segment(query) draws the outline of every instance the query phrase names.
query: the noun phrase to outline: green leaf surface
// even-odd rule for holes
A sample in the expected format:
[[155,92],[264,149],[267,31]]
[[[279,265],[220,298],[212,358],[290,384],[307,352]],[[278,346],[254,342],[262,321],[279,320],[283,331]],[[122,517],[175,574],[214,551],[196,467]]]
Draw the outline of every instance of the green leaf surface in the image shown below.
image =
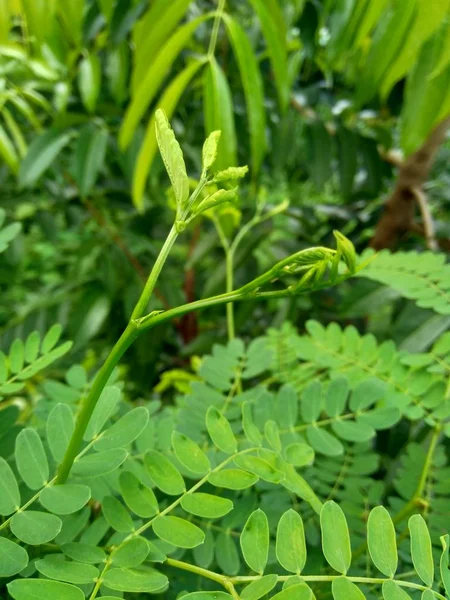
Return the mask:
[[90,419],[83,438],[86,441],[90,441],[94,438],[99,435],[108,419],[109,419],[115,410],[121,394],[121,392],[119,388],[115,386],[107,386],[102,392]]
[[41,579],[17,579],[7,585],[8,591],[14,600],[49,600],[53,599],[62,600],[85,600],[85,596],[81,589],[69,584]]
[[60,485],[55,485],[45,488],[41,493],[39,499],[42,505],[50,512],[60,515],[65,515],[73,513],[81,509],[89,500],[91,496],[91,491],[88,486],[79,484],[64,484]]
[[47,441],[54,459],[59,463],[63,458],[69,444],[74,428],[74,418],[71,408],[66,404],[61,404],[56,405],[51,411],[47,420],[46,427]]
[[98,477],[114,471],[125,461],[128,455],[127,451],[123,449],[115,449],[102,452],[89,454],[75,461],[72,471],[73,474],[82,477]]
[[130,510],[140,517],[147,518],[154,516],[158,511],[158,502],[152,489],[143,484],[134,474],[128,471],[124,471],[120,473],[119,482],[120,489],[123,499]]
[[41,440],[35,429],[27,428],[20,432],[16,439],[15,455],[17,467],[20,475],[25,483],[30,489],[35,490],[42,488],[48,482],[49,476],[49,467],[46,454]]
[[182,508],[191,514],[205,518],[209,518],[213,519],[222,517],[229,513],[233,508],[233,503],[231,500],[210,494],[199,492],[197,493],[188,493],[183,496],[181,502]]
[[314,597],[312,591],[309,587],[304,584],[297,584],[285,588],[285,589],[271,597],[271,600],[314,600]]
[[183,434],[173,430],[171,440],[175,455],[182,465],[192,472],[202,476],[210,471],[210,463],[208,458],[206,455],[196,443]]
[[[22,187],[31,187],[39,178],[54,162],[57,157],[64,147],[68,144],[72,137],[72,133],[50,129],[34,139],[30,145],[27,153],[20,166],[19,173],[19,182]],[[44,348],[41,352],[45,353]]]
[[4,537],[0,537],[0,578],[6,578],[15,575],[25,569],[28,564],[29,559],[26,550],[16,543]]
[[255,456],[245,455],[239,455],[234,459],[234,463],[239,467],[249,472],[266,481],[273,483],[278,483],[284,479],[285,477],[284,473],[277,469],[264,459]]
[[216,487],[234,490],[242,490],[253,486],[258,480],[258,476],[252,473],[238,469],[231,468],[233,469],[226,469],[211,473],[208,479],[209,482]]
[[146,568],[136,569],[113,568],[107,572],[104,578],[104,583],[107,587],[117,591],[128,592],[154,593],[162,590],[167,586],[168,581],[166,576],[153,569]]
[[20,540],[31,545],[38,545],[47,543],[54,539],[60,533],[62,526],[62,521],[57,516],[39,511],[32,511],[28,510],[23,512],[15,514],[11,520],[10,527],[13,534]]
[[305,536],[303,522],[301,516],[293,510],[289,508],[281,517],[278,524],[276,540],[276,554],[278,561],[283,568],[292,573],[300,574],[304,567],[306,562],[307,554]]
[[320,516],[320,522],[322,534],[322,545],[324,556],[332,568],[343,574],[346,574],[351,565],[351,553],[350,537],[347,522],[344,514],[341,508],[333,501],[328,501],[323,505]]
[[214,406],[210,406],[206,414],[206,426],[209,434],[213,442],[217,447],[220,450],[228,454],[234,454],[237,450],[237,442],[229,422],[223,414]]
[[440,560],[440,573],[443,584],[446,592],[449,597],[450,595],[450,578],[449,559],[450,537],[448,533],[440,538],[443,549]]
[[121,502],[115,497],[108,495],[103,498],[102,503],[102,508],[103,516],[111,527],[118,532],[129,533],[135,528],[131,517]]
[[415,569],[419,576],[426,585],[431,587],[434,580],[434,564],[431,539],[429,531],[426,523],[422,516],[417,514],[409,518],[408,525],[410,533],[411,547],[411,555]]
[[205,129],[206,135],[216,130],[221,131],[221,138],[217,153],[217,157],[215,163],[215,169],[220,171],[229,167],[237,165],[237,145],[233,103],[230,88],[226,77],[222,69],[214,57],[212,58],[207,67],[204,73],[204,109]]
[[47,578],[74,584],[88,584],[94,582],[99,574],[98,569],[93,565],[70,561],[66,561],[63,555],[55,554],[48,555],[36,562],[36,567],[39,572]]
[[100,92],[101,78],[101,65],[98,56],[94,54],[89,54],[80,60],[78,75],[78,86],[83,104],[88,113],[93,113],[95,110]]
[[97,564],[106,561],[106,553],[100,548],[96,546],[79,542],[70,542],[61,546],[62,552],[68,557],[75,561],[90,564]]
[[136,407],[123,416],[107,430],[102,433],[101,437],[94,445],[95,451],[104,451],[127,446],[133,442],[137,438],[147,425],[149,418],[149,413],[147,408],[143,407]]
[[147,540],[139,536],[140,537],[135,537],[128,541],[112,553],[112,564],[121,567],[129,568],[138,566],[144,562],[148,555],[149,551],[149,546]]
[[263,85],[255,55],[247,35],[240,25],[229,14],[224,14],[223,18],[227,31],[238,65],[245,96],[250,133],[251,163],[254,176],[258,173],[266,150],[266,117],[264,105]]
[[411,596],[401,587],[397,583],[393,581],[385,581],[382,586],[383,600],[411,600]]
[[345,577],[333,579],[332,586],[332,592],[334,600],[365,600],[365,596],[357,586]]
[[99,174],[103,167],[105,158],[108,140],[108,130],[97,127],[90,123],[81,129],[75,150],[75,179],[78,185],[80,192],[82,198],[86,198],[92,191],[97,180]]
[[7,516],[19,509],[21,499],[19,489],[16,478],[11,468],[4,458],[0,457],[0,515]]
[[241,600],[258,600],[270,592],[275,586],[277,582],[277,575],[271,574],[262,577],[252,582],[247,586],[245,587],[240,595]]
[[155,519],[152,526],[155,534],[161,539],[179,548],[193,548],[203,543],[205,536],[202,530],[192,523],[178,517],[170,516],[162,516]]
[[372,560],[376,567],[385,575],[389,577],[393,577],[397,569],[398,560],[395,529],[388,511],[384,507],[378,506],[370,512],[367,525],[367,539],[369,552]]
[[249,517],[240,536],[240,543],[243,555],[246,562],[250,568],[258,573],[262,574],[267,563],[269,546],[269,529],[267,517],[265,513],[260,509],[256,509]]
[[185,492],[186,489],[184,479],[176,468],[165,455],[155,450],[150,450],[145,454],[144,465],[151,478],[157,487],[165,493],[169,495],[179,495]]

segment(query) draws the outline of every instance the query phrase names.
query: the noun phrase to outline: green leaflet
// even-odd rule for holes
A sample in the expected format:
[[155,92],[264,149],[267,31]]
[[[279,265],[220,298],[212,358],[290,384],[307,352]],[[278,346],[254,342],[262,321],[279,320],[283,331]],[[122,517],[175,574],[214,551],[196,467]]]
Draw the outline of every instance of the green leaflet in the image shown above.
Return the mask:
[[210,406],[206,414],[206,426],[209,434],[213,442],[217,447],[220,450],[228,454],[234,454],[237,450],[237,442],[230,425],[226,418],[218,409],[213,406]]
[[218,472],[212,473],[207,480],[213,485],[220,488],[220,487],[233,490],[242,490],[253,486],[258,480],[258,476],[252,473],[238,469],[223,469]]
[[161,516],[154,521],[152,526],[155,534],[161,539],[179,548],[193,548],[203,543],[205,535],[201,529],[195,525],[181,518],[172,516]]
[[114,590],[126,592],[131,592],[154,593],[163,590],[168,583],[167,577],[155,570],[149,568],[135,569],[113,568],[106,573],[104,580],[104,584],[108,587]]
[[122,417],[108,429],[104,431],[101,437],[94,445],[94,449],[98,451],[104,451],[127,446],[138,437],[147,425],[149,418],[149,413],[147,408],[143,407],[136,407],[127,413]]
[[150,449],[145,456],[144,463],[147,470],[155,485],[165,493],[171,495],[178,495],[184,493],[186,489],[183,478],[174,465],[161,453]]
[[95,566],[71,561],[65,561],[63,555],[54,554],[45,556],[44,558],[36,562],[36,567],[38,571],[46,577],[60,581],[77,584],[88,584],[94,582],[99,575],[99,571]]
[[397,583],[393,581],[385,581],[382,586],[383,598],[385,600],[411,600],[410,595],[401,587]]
[[333,501],[328,501],[323,506],[320,515],[320,522],[322,534],[322,546],[324,555],[329,564],[336,570],[345,575],[350,567],[351,561],[351,552],[350,537],[346,519],[342,509]]
[[367,525],[367,539],[369,552],[372,560],[376,567],[385,575],[389,577],[393,577],[397,569],[398,560],[395,529],[388,511],[383,506],[378,506],[370,512]]
[[205,591],[201,592],[195,592],[184,595],[185,600],[231,600],[232,596],[229,594],[222,591],[218,591],[208,592]]
[[449,551],[450,537],[447,533],[446,535],[441,537],[440,539],[443,549],[441,556],[440,563],[440,572],[441,578],[445,588],[447,595],[450,595],[450,580],[449,557]]
[[233,502],[229,499],[209,494],[200,492],[196,493],[188,493],[183,496],[181,500],[181,505],[183,509],[190,513],[201,517],[213,519],[223,517],[233,509]]
[[267,563],[269,546],[269,530],[267,517],[262,510],[258,509],[251,514],[246,523],[240,537],[240,544],[245,561],[252,570],[262,574]]
[[59,600],[85,600],[84,593],[78,588],[72,585],[55,581],[40,579],[17,579],[7,585],[9,594],[16,600],[49,600],[51,597]]
[[246,586],[239,597],[243,600],[258,600],[270,592],[275,586],[277,582],[277,575],[266,575],[252,582],[247,586]]
[[173,431],[171,441],[176,456],[180,463],[190,471],[199,475],[204,475],[210,471],[210,463],[208,458],[197,444],[186,436],[176,431]]
[[307,554],[305,536],[303,522],[301,516],[291,508],[281,516],[278,524],[276,540],[276,554],[278,561],[284,569],[290,572],[300,574],[303,569],[306,562]]
[[17,437],[16,442],[15,455],[17,467],[20,475],[25,483],[30,489],[35,490],[42,488],[48,482],[49,474],[49,468],[47,459],[41,439],[34,429],[28,428],[21,431]]
[[106,553],[101,548],[91,545],[79,542],[71,542],[66,544],[62,545],[61,549],[66,556],[78,562],[90,564],[97,564],[106,561]]
[[0,539],[0,577],[5,578],[14,576],[25,568],[28,564],[29,559],[26,550],[18,544],[6,538],[2,537]]
[[18,485],[14,474],[10,466],[4,459],[0,457],[0,515],[7,516],[16,511],[20,506],[21,499]]
[[119,388],[115,386],[108,386],[103,391],[96,405],[85,432],[84,437],[84,441],[89,441],[98,436],[108,419],[111,417],[115,410],[121,394],[121,392]]
[[304,584],[300,584],[296,585],[293,585],[286,588],[282,591],[272,596],[271,600],[313,600],[314,596],[310,588]]
[[98,477],[114,471],[126,460],[128,453],[123,449],[114,449],[93,454],[89,454],[75,461],[72,471],[73,474],[83,477]]
[[130,515],[121,502],[116,498],[112,496],[105,496],[102,501],[102,509],[103,515],[110,526],[118,532],[127,533],[133,531],[134,525]]
[[332,585],[332,591],[334,600],[365,600],[365,596],[361,591],[355,584],[344,577],[333,580]]
[[11,520],[10,527],[13,534],[21,541],[31,545],[40,545],[51,541],[58,535],[62,527],[62,522],[57,516],[38,511],[32,511],[28,510],[23,512],[15,514]]
[[426,585],[431,587],[434,580],[434,564],[430,534],[425,521],[421,515],[414,515],[408,520],[408,525],[410,533],[411,543],[411,555],[415,569],[419,576]]
[[71,408],[66,404],[57,404],[50,413],[47,420],[46,427],[47,441],[54,459],[58,462],[62,460],[69,444],[74,428],[74,418]]
[[128,471],[121,471],[119,478],[119,484],[121,493],[124,500],[129,509],[137,515],[141,517],[148,518],[154,516],[158,511],[158,503],[155,495],[152,489],[143,484],[134,474]]
[[142,537],[135,537],[126,542],[123,546],[119,547],[112,555],[112,563],[117,566],[126,568],[135,567],[142,564],[149,554],[149,545],[146,539]]
[[60,515],[70,514],[78,511],[88,502],[91,496],[91,491],[89,487],[81,484],[64,484],[60,485],[55,485],[43,489],[39,498],[40,503],[50,512]]

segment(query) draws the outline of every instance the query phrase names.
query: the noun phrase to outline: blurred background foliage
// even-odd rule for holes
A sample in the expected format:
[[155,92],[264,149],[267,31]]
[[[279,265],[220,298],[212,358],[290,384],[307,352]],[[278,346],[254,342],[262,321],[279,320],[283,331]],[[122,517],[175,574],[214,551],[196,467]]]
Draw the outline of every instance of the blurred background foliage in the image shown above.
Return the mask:
[[[350,237],[360,252],[366,248],[383,219],[383,207],[405,175],[404,164],[414,164],[433,132],[450,114],[450,0],[219,0],[0,0],[0,174],[3,227],[0,242],[8,245],[0,263],[0,329],[2,350],[7,350],[12,340],[61,322],[67,339],[75,340],[71,358],[90,369],[98,364],[123,328],[172,220],[167,180],[156,150],[153,116],[157,107],[165,108],[182,145],[191,173],[200,172],[198,157],[206,133],[221,128],[222,140],[218,166],[249,163],[250,171],[237,205],[220,215],[223,229],[230,238],[252,217],[259,202],[271,211],[283,203],[284,211],[252,228],[235,255],[235,284],[240,285],[287,254],[311,245],[331,245],[333,228]],[[450,323],[450,316],[419,307],[379,281],[359,278],[335,289],[265,305],[244,304],[236,307],[236,330],[247,340],[289,320],[301,328],[310,318],[356,325],[361,332],[371,332],[381,341],[390,337],[407,351],[426,351]],[[159,328],[137,342],[126,358],[138,394],[155,386],[162,371],[189,366],[190,357],[209,351],[213,342],[226,339],[225,311],[218,309]],[[181,239],[163,273],[152,308],[168,307],[225,290],[225,257],[213,223],[205,218]],[[438,155],[418,179],[434,223],[433,244],[449,249],[450,145],[443,134],[432,150]],[[431,243],[414,199],[412,213],[385,246],[419,251]]]

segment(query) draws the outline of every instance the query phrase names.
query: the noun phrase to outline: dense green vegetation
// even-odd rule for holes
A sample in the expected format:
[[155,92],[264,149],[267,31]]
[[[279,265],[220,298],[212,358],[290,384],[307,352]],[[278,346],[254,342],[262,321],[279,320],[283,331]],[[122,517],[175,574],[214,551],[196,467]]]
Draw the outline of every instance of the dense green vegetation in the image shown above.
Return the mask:
[[450,598],[450,493],[450,270],[445,252],[449,250],[450,0],[393,0],[0,0],[0,177],[2,185],[0,223],[0,598],[20,600],[144,599],[229,600],[393,600]]

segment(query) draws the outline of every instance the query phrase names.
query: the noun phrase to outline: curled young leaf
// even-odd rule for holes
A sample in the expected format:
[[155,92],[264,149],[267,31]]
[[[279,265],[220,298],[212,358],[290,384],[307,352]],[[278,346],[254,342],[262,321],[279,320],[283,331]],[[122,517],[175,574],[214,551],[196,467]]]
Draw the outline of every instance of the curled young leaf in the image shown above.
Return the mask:
[[217,173],[214,178],[213,183],[223,183],[243,178],[247,174],[248,170],[248,166],[242,166],[238,167],[230,167],[224,170]]
[[211,167],[214,163],[216,159],[218,146],[220,139],[221,135],[221,131],[212,131],[205,141],[203,145],[202,154],[203,172],[206,173]]

